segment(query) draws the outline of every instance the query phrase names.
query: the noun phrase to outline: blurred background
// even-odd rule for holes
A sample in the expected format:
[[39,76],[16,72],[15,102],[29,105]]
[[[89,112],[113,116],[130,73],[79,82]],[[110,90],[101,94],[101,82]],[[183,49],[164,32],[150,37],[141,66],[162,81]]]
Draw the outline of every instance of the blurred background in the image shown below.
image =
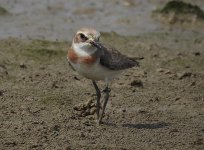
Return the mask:
[[[62,40],[71,40],[75,31],[82,27],[93,27],[101,31],[108,32],[113,31],[123,35],[136,35],[142,33],[150,32],[159,30],[163,30],[163,28],[159,22],[151,18],[152,11],[166,4],[169,0],[102,0],[98,1],[92,0],[56,0],[8,0],[0,0],[0,7],[1,7],[8,11],[8,15],[0,15],[0,38],[12,37],[29,38],[35,39]],[[201,8],[204,7],[202,4],[202,0],[198,1],[193,1],[192,3],[200,6]],[[190,0],[185,0],[185,2],[191,2]]]

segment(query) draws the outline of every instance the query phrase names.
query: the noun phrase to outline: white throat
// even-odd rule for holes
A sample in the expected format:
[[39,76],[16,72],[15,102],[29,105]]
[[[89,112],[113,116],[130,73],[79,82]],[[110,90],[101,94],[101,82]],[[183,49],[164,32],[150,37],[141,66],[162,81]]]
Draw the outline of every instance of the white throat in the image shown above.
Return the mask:
[[89,56],[96,52],[97,48],[95,48],[86,43],[72,43],[72,46],[76,53],[81,56]]

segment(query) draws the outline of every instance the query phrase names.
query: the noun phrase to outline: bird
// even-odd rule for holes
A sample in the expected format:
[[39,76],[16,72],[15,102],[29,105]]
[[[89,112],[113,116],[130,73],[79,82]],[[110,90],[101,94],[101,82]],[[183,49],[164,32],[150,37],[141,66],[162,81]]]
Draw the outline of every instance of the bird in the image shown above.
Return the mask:
[[[116,78],[121,72],[132,67],[139,66],[139,62],[134,58],[124,55],[112,46],[105,44],[100,42],[100,38],[101,36],[100,32],[93,28],[80,28],[76,33],[73,39],[71,47],[68,50],[67,59],[70,66],[74,70],[86,78],[91,80],[96,92],[96,112],[98,125],[102,123],[102,120],[109,97],[111,90],[109,86],[112,80]],[[101,92],[96,82],[101,80],[105,82],[105,88],[103,91],[105,94],[103,103],[102,108],[100,106]]]

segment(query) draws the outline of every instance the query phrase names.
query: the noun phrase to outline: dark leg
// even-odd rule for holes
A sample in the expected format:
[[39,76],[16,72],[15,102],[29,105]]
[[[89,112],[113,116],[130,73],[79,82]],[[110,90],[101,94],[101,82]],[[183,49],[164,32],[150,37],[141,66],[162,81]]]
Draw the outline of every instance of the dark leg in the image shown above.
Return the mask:
[[99,117],[99,122],[98,123],[100,124],[102,120],[105,110],[109,97],[109,94],[111,90],[108,88],[108,84],[104,90],[105,94],[104,101],[102,108],[102,112],[100,118]]
[[93,84],[96,91],[97,100],[96,98],[97,101],[96,102],[96,109],[97,119],[98,121],[99,117],[100,103],[101,93],[95,81],[92,81]]

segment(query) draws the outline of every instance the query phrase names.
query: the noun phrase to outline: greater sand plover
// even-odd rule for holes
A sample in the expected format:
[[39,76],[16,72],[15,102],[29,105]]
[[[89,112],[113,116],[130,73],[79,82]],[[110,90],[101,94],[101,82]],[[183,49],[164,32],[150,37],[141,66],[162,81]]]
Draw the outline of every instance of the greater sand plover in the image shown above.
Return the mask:
[[[139,63],[133,58],[128,57],[122,54],[118,51],[112,47],[110,46],[105,45],[99,42],[100,37],[100,33],[94,29],[92,28],[83,28],[78,31],[77,32],[73,39],[71,48],[68,51],[67,59],[72,68],[76,71],[81,75],[91,80],[96,91],[96,111],[98,123],[100,124],[102,120],[107,102],[108,102],[110,90],[108,86],[111,80],[124,70],[135,66],[139,66]],[[101,114],[100,113],[100,104],[101,92],[96,83],[96,81],[100,81],[98,80],[102,80],[106,82],[106,87],[104,90],[105,94]]]

